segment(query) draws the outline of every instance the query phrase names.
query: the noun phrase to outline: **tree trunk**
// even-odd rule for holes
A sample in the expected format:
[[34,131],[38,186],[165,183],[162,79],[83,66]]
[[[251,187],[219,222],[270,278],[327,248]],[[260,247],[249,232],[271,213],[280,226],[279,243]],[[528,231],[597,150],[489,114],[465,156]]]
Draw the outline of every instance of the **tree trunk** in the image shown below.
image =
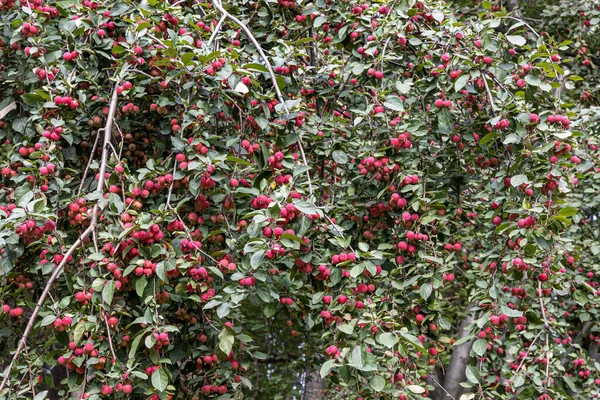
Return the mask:
[[324,398],[323,396],[324,382],[321,378],[319,371],[315,370],[307,373],[305,384],[305,389],[303,397],[303,400],[320,400]]
[[[453,398],[458,400],[463,390],[459,383],[464,382],[466,374],[465,373],[466,367],[470,360],[469,355],[473,340],[454,347],[452,353],[450,362],[447,367],[443,385],[445,391],[440,388],[435,389],[444,392],[437,398],[444,399]],[[467,315],[460,325],[458,330],[457,341],[470,334],[466,329],[474,320],[474,316],[469,306],[467,309]]]

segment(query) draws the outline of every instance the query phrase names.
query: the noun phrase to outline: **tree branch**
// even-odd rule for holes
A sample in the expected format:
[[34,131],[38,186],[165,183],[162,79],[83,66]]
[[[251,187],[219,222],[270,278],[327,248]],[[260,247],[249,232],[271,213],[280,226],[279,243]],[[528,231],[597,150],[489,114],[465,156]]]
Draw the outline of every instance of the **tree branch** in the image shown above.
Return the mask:
[[[26,327],[11,361],[5,372],[4,378],[0,386],[0,393],[5,388],[9,379],[12,368],[15,361],[22,351],[30,334],[40,310],[47,297],[54,282],[58,277],[71,256],[79,245],[94,231],[97,225],[99,204],[97,200],[93,210],[92,220],[89,226],[71,246],[63,256],[63,259],[55,269],[46,284]],[[118,95],[117,90],[117,86],[115,85],[104,131],[104,138],[99,177],[97,191],[101,191],[105,180],[104,176],[108,159],[108,153],[110,144],[112,124],[116,110]]]
[[283,96],[277,82],[276,76],[270,63],[268,59],[261,46],[248,27],[240,20],[236,17],[232,15],[222,7],[220,0],[212,0],[212,3],[219,12],[225,17],[230,19],[238,25],[246,34],[255,47],[256,47],[259,54],[263,60],[268,71],[270,75],[272,82],[278,98],[286,112],[287,115],[289,115],[289,110],[286,104]]

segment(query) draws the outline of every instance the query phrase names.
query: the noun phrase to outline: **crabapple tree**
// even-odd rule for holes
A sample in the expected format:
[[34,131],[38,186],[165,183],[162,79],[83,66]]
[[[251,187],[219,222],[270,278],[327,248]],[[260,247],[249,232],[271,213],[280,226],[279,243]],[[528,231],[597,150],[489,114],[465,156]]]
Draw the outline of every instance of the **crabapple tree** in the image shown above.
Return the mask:
[[598,304],[598,234],[597,113],[583,90],[594,66],[566,32],[540,32],[527,23],[525,12],[510,14],[499,4],[486,1],[465,8],[439,0],[351,1],[320,0],[232,1],[156,0],[0,0],[0,349],[0,398],[7,399],[424,399],[590,399],[600,395]]

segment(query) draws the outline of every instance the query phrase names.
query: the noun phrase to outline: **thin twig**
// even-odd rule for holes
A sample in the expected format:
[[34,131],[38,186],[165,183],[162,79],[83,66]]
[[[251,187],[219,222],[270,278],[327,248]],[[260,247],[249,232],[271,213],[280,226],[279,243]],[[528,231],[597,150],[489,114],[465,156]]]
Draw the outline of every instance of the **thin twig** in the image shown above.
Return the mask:
[[483,80],[486,90],[489,100],[491,107],[492,114],[494,117],[496,116],[495,111],[495,105],[493,99],[492,94],[488,85],[486,77],[482,74],[483,78]]
[[214,30],[211,35],[208,42],[207,43],[207,48],[210,48],[211,45],[216,36],[220,30],[226,18],[227,18],[226,14],[222,14],[222,16]]
[[428,378],[430,379],[440,388],[445,392],[447,396],[451,398],[452,400],[456,400],[455,399],[440,383],[434,378],[429,373]]
[[107,330],[109,345],[111,351],[112,357],[112,363],[113,363],[117,360],[115,353],[113,345],[110,331],[110,327],[104,311],[101,311],[101,316],[105,323]]
[[543,331],[540,331],[535,337],[528,348],[528,349],[525,355],[521,361],[521,362],[515,372],[515,376],[517,374],[523,365],[531,350],[531,349]]
[[86,178],[90,168],[92,161],[93,163],[94,156],[100,136],[100,132],[104,130],[102,128],[98,130],[94,144],[91,152],[89,158],[87,165],[84,171],[83,176],[81,179],[81,182],[78,189],[78,197],[81,192]]
[[529,28],[534,35],[539,38],[540,36],[530,25],[523,20],[522,19],[510,16],[499,17],[502,18],[512,19],[520,22],[524,25]]
[[549,323],[546,315],[544,302],[542,296],[542,282],[538,280],[538,293],[540,304],[541,311],[543,318],[545,327],[549,329]]

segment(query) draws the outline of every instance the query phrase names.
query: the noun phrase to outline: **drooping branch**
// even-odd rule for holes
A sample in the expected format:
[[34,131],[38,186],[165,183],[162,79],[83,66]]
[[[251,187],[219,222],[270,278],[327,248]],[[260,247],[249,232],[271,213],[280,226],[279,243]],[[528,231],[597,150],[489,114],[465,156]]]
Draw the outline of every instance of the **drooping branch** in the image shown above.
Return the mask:
[[[98,219],[98,215],[99,205],[97,200],[92,211],[92,219],[88,227],[63,255],[63,259],[58,265],[48,280],[40,297],[33,311],[15,352],[11,361],[4,374],[5,374],[0,387],[0,393],[6,386],[15,361],[24,349],[27,340],[36,321],[36,319],[48,295],[53,284],[60,274],[73,253],[96,228]],[[108,161],[108,153],[110,146],[112,124],[116,110],[118,97],[117,86],[115,85],[111,101],[106,124],[104,128],[104,136],[100,168],[97,191],[102,191],[105,180],[106,165]]]
[[[215,7],[223,16],[219,23],[220,25],[224,17],[228,18],[237,24],[246,34],[254,46],[255,46],[267,69],[271,78],[273,86],[279,101],[286,112],[286,118],[291,113],[286,103],[277,81],[277,78],[270,62],[261,46],[247,25],[224,9],[221,4],[220,0],[213,0],[212,3]],[[299,134],[298,146],[301,154],[304,165],[308,166],[302,142],[302,136]],[[313,194],[313,189],[309,171],[307,169],[306,174],[309,186],[309,191],[311,197]],[[219,27],[218,25],[208,41],[211,42]]]
[[235,23],[243,30],[257,50],[263,60],[271,78],[273,86],[276,92],[278,99],[289,116],[289,110],[285,102],[285,100],[279,87],[277,81],[276,76],[270,62],[267,57],[262,48],[253,34],[247,26],[247,25],[224,9],[221,4],[220,0],[213,0],[212,3],[221,14]]

